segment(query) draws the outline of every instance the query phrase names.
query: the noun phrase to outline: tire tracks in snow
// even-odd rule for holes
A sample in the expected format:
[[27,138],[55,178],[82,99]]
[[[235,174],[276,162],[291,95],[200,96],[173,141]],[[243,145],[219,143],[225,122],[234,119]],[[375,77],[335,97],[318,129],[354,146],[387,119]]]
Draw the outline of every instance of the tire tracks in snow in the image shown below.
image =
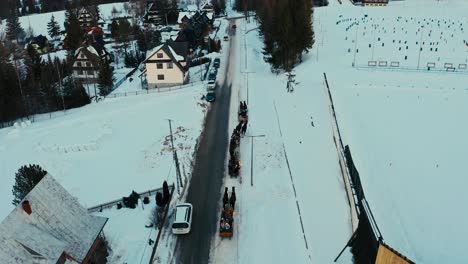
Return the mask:
[[309,260],[312,262],[311,256],[309,252],[309,249],[307,239],[304,228],[300,207],[294,182],[294,179],[291,170],[290,165],[285,146],[282,133],[279,117],[275,101],[273,101],[275,112],[276,117],[279,130],[282,141],[283,150],[288,170],[293,190],[297,208],[299,218],[303,236],[304,241]]

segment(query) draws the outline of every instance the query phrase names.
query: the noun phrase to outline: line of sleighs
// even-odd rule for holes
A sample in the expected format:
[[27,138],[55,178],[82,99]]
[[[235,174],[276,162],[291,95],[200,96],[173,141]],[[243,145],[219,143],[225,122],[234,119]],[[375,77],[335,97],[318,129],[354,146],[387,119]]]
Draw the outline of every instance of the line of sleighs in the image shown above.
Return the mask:
[[207,93],[205,97],[208,102],[213,102],[216,100],[216,96],[215,92],[217,75],[219,66],[220,66],[220,58],[215,58],[213,62],[213,66],[209,71],[208,76],[207,89]]

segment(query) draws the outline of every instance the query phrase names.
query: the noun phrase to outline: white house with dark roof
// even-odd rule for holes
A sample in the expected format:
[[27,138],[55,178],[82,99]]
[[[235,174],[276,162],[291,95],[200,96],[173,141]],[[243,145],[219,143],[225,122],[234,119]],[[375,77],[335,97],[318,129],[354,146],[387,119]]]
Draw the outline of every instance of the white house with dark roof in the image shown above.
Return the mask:
[[23,200],[0,224],[0,263],[5,264],[16,263],[25,264],[80,263],[87,264],[91,263],[91,257],[99,242],[99,237],[108,219],[104,217],[95,216],[88,214],[87,210],[78,203],[77,199],[68,193],[49,173],[43,178]]
[[183,55],[176,53],[174,49],[168,44],[163,44],[148,52],[146,60],[144,61],[145,65],[145,70],[148,88],[155,88],[171,86],[185,84],[188,80],[189,76],[186,58]]

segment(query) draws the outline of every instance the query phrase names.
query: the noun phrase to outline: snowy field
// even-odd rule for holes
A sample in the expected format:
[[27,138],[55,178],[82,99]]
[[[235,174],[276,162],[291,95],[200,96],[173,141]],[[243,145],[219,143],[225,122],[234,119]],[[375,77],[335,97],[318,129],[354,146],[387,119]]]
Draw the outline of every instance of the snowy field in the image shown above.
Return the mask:
[[142,191],[159,187],[165,179],[170,183],[175,182],[172,155],[169,145],[169,127],[167,118],[173,119],[172,127],[174,134],[174,144],[178,147],[183,177],[189,177],[191,170],[190,164],[195,145],[201,131],[205,108],[204,102],[200,100],[204,90],[200,85],[192,88],[171,92],[109,99],[80,108],[68,111],[66,115],[34,123],[23,128],[10,127],[0,130],[0,171],[2,183],[0,193],[3,202],[0,208],[0,219],[4,218],[13,207],[10,202],[12,198],[11,190],[14,183],[14,174],[21,165],[32,163],[39,164],[50,173],[73,195],[86,207],[92,206],[126,196],[133,190]]
[[[323,31],[323,36],[317,35],[317,45],[312,54],[312,60],[316,59],[328,76],[344,143],[350,145],[354,160],[359,171],[366,196],[386,243],[390,245],[417,263],[466,263],[468,247],[463,243],[468,232],[464,226],[468,219],[468,214],[457,206],[468,202],[468,197],[463,187],[467,182],[463,175],[463,157],[468,156],[467,145],[464,139],[468,129],[462,121],[468,110],[466,102],[468,95],[468,72],[459,66],[467,63],[468,47],[467,18],[468,2],[459,0],[445,1],[430,1],[408,0],[403,2],[392,2],[386,8],[359,8],[344,3],[334,9],[319,9],[316,18],[318,32]],[[388,71],[352,68],[354,42],[358,34],[356,65],[368,66],[369,61],[388,61],[398,61],[403,69]],[[443,69],[446,63],[452,63],[456,73],[427,71],[428,63],[435,63],[435,69]],[[417,68],[419,56],[421,72],[407,71]],[[350,17],[351,21],[336,22]],[[354,24],[354,18],[359,22],[359,26]]]
[[[35,14],[24,16],[19,17],[19,21],[22,27],[26,32],[29,27],[31,27],[35,36],[40,35],[44,35],[50,39],[47,29],[47,23],[49,23],[52,16],[52,14],[63,32],[64,28],[65,16],[65,10],[60,11],[52,12],[47,13]],[[116,17],[129,16],[128,11],[124,7],[125,3],[113,3],[111,4],[106,4],[98,5],[99,10],[101,18],[105,21],[111,20],[112,16],[112,10],[114,6],[117,10]],[[0,31],[2,35],[6,28],[6,20],[3,20],[0,26]]]
[[106,209],[99,213],[94,213],[94,215],[110,218],[104,228],[104,233],[109,243],[111,250],[110,256],[108,258],[108,262],[113,264],[122,263],[149,263],[151,255],[153,249],[153,245],[149,246],[149,239],[156,240],[157,232],[156,228],[146,228],[145,225],[149,225],[151,212],[155,204],[155,197],[151,196],[150,203],[142,208],[140,199],[138,206],[134,209],[123,208],[119,210],[114,207],[110,209]]
[[[384,237],[384,241],[417,263],[466,263],[468,249],[463,241],[468,231],[464,226],[468,219],[468,214],[456,206],[468,202],[463,187],[466,182],[462,175],[463,157],[468,155],[463,135],[468,132],[462,121],[468,110],[465,103],[468,98],[468,73],[457,67],[467,60],[466,33],[468,2],[460,0],[443,1],[411,0],[392,2],[386,7],[356,7],[345,0],[341,6],[336,0],[331,0],[329,7],[315,9],[314,23],[317,41],[310,53],[304,56],[304,62],[295,69],[297,83],[294,93],[286,93],[286,76],[271,74],[268,65],[263,62],[262,45],[254,22],[244,27],[243,20],[238,20],[238,33],[236,53],[237,67],[230,75],[234,79],[231,118],[231,130],[236,124],[238,100],[249,100],[249,125],[247,135],[266,135],[255,139],[253,177],[253,186],[251,186],[251,139],[243,138],[241,144],[242,177],[238,179],[226,178],[225,187],[236,186],[238,202],[235,219],[237,232],[231,240],[215,237],[211,257],[213,263],[332,263],[352,234],[348,203],[338,163],[338,154],[333,143],[331,121],[327,97],[323,82],[323,73],[327,72],[344,142],[350,145],[370,205]],[[358,35],[356,65],[368,66],[368,61],[387,61],[389,69],[391,61],[399,61],[399,67],[390,71],[365,68],[352,68],[356,31]],[[456,66],[455,73],[424,69],[430,61],[435,63],[435,69],[443,69],[446,62]],[[351,263],[350,255],[347,251],[338,262]],[[421,71],[416,71],[419,54]],[[360,26],[352,25],[355,20],[361,22]],[[248,32],[244,43],[244,32]]]
[[[466,14],[468,10],[466,4],[459,0],[445,1],[433,1],[409,0],[402,2],[393,2],[386,8],[362,8],[354,7],[350,8],[342,7],[334,10],[334,24],[316,25],[317,40],[319,45],[336,45],[320,35],[327,35],[331,31],[339,34],[339,38],[332,40],[341,46],[338,51],[343,54],[339,61],[348,65],[364,66],[396,68],[421,69],[425,70],[429,67],[433,70],[445,70],[450,67],[468,74],[467,66],[468,60],[468,18]],[[420,12],[422,7],[425,12]],[[322,22],[320,17],[318,22]]]

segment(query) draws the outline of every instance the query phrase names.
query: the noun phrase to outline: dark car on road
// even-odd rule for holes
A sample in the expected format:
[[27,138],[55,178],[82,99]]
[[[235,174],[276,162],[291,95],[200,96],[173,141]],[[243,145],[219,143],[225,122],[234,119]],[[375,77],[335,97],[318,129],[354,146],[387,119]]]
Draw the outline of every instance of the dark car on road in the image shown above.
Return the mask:
[[215,68],[219,68],[220,64],[220,58],[215,58],[213,64],[213,65]]
[[205,99],[206,97],[206,101],[209,102],[214,102],[216,100],[216,96],[214,91],[211,91],[207,93]]

